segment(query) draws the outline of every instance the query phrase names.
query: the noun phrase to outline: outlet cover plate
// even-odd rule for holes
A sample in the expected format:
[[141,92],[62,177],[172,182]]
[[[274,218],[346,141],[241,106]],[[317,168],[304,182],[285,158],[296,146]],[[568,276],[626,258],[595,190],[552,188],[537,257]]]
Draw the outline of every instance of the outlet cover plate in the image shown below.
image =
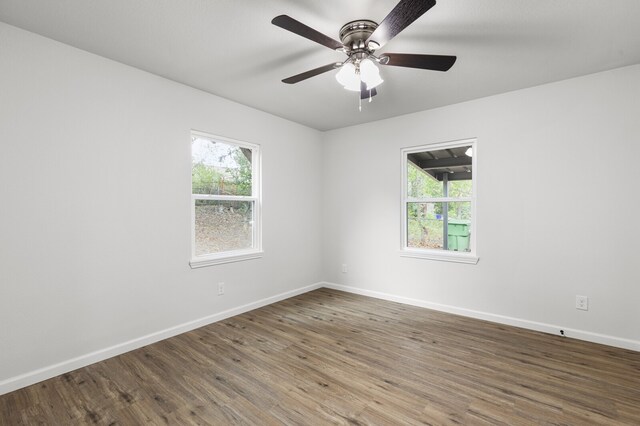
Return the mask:
[[576,309],[580,310],[584,310],[587,311],[589,307],[588,298],[587,296],[581,296],[577,295],[576,298]]

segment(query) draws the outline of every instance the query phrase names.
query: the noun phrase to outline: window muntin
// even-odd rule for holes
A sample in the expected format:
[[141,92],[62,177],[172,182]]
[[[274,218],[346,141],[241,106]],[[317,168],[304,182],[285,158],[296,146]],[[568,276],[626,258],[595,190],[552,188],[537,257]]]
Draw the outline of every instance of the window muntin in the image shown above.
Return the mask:
[[202,266],[257,257],[261,253],[260,236],[260,168],[259,146],[199,132],[192,132],[191,138],[192,158],[192,218],[191,222],[192,234],[192,248],[191,263],[192,267]]
[[475,209],[476,199],[477,152],[475,139],[402,149],[402,255],[473,263],[477,262],[475,237],[476,233]]

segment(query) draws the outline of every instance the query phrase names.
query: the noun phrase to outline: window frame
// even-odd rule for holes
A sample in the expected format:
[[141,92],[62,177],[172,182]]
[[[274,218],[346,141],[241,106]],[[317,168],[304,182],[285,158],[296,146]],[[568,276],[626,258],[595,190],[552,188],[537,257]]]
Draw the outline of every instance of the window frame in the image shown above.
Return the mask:
[[[197,268],[252,259],[260,258],[263,254],[262,243],[262,199],[261,152],[260,145],[191,129],[190,138],[197,137],[238,147],[251,149],[252,153],[251,167],[252,191],[251,196],[195,194],[193,192],[192,172],[193,164],[192,150],[190,147],[190,176],[189,180],[191,211],[190,217],[191,251],[189,264],[191,268]],[[253,247],[246,249],[241,249],[196,256],[195,200],[230,201],[253,201],[252,216],[253,225],[252,227]]]
[[[401,150],[401,224],[401,242],[400,255],[405,257],[473,264],[477,264],[479,258],[477,252],[477,237],[478,233],[477,220],[478,211],[477,206],[478,155],[477,138],[465,139],[403,148]],[[471,146],[473,151],[472,160],[472,197],[422,197],[416,198],[408,196],[408,154],[459,147],[461,146]],[[470,241],[470,252],[460,252],[445,250],[418,248],[408,247],[408,228],[407,207],[408,203],[423,202],[433,203],[438,202],[458,202],[460,201],[471,202],[471,227],[473,235]]]

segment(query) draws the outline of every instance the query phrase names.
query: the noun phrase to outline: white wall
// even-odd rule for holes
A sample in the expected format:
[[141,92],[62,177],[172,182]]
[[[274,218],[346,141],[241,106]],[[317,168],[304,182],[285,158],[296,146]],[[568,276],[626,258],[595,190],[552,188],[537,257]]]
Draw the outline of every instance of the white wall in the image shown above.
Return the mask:
[[[18,376],[194,320],[321,281],[321,220],[319,199],[303,196],[322,186],[320,133],[305,127],[0,23],[0,262],[0,393],[83,362],[72,362],[22,379]],[[263,244],[265,252],[263,259],[190,270],[190,132],[191,128],[262,145],[263,160]],[[217,297],[217,281],[226,282],[226,296]]]
[[[324,255],[326,280],[354,290],[443,309],[557,333],[560,327],[568,329],[570,335],[640,350],[640,270],[637,263],[640,247],[640,214],[638,185],[640,181],[640,65],[620,69],[326,133],[324,137]],[[400,257],[400,148],[474,137],[478,138],[478,265],[469,265]],[[590,310],[586,312],[574,309],[576,294],[590,297]],[[339,272],[342,263],[348,264],[348,274]]]

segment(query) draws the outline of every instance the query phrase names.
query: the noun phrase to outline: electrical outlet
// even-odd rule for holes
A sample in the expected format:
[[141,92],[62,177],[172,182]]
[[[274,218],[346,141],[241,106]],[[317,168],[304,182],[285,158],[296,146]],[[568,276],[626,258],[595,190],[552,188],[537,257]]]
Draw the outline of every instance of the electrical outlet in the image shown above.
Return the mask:
[[576,309],[583,310],[588,310],[588,297],[586,296],[581,296],[577,295],[576,298]]
[[225,283],[223,282],[219,282],[218,285],[218,296],[224,295],[225,293]]
[[341,268],[341,272],[343,273],[347,273],[348,271],[348,269],[347,264],[342,264]]

